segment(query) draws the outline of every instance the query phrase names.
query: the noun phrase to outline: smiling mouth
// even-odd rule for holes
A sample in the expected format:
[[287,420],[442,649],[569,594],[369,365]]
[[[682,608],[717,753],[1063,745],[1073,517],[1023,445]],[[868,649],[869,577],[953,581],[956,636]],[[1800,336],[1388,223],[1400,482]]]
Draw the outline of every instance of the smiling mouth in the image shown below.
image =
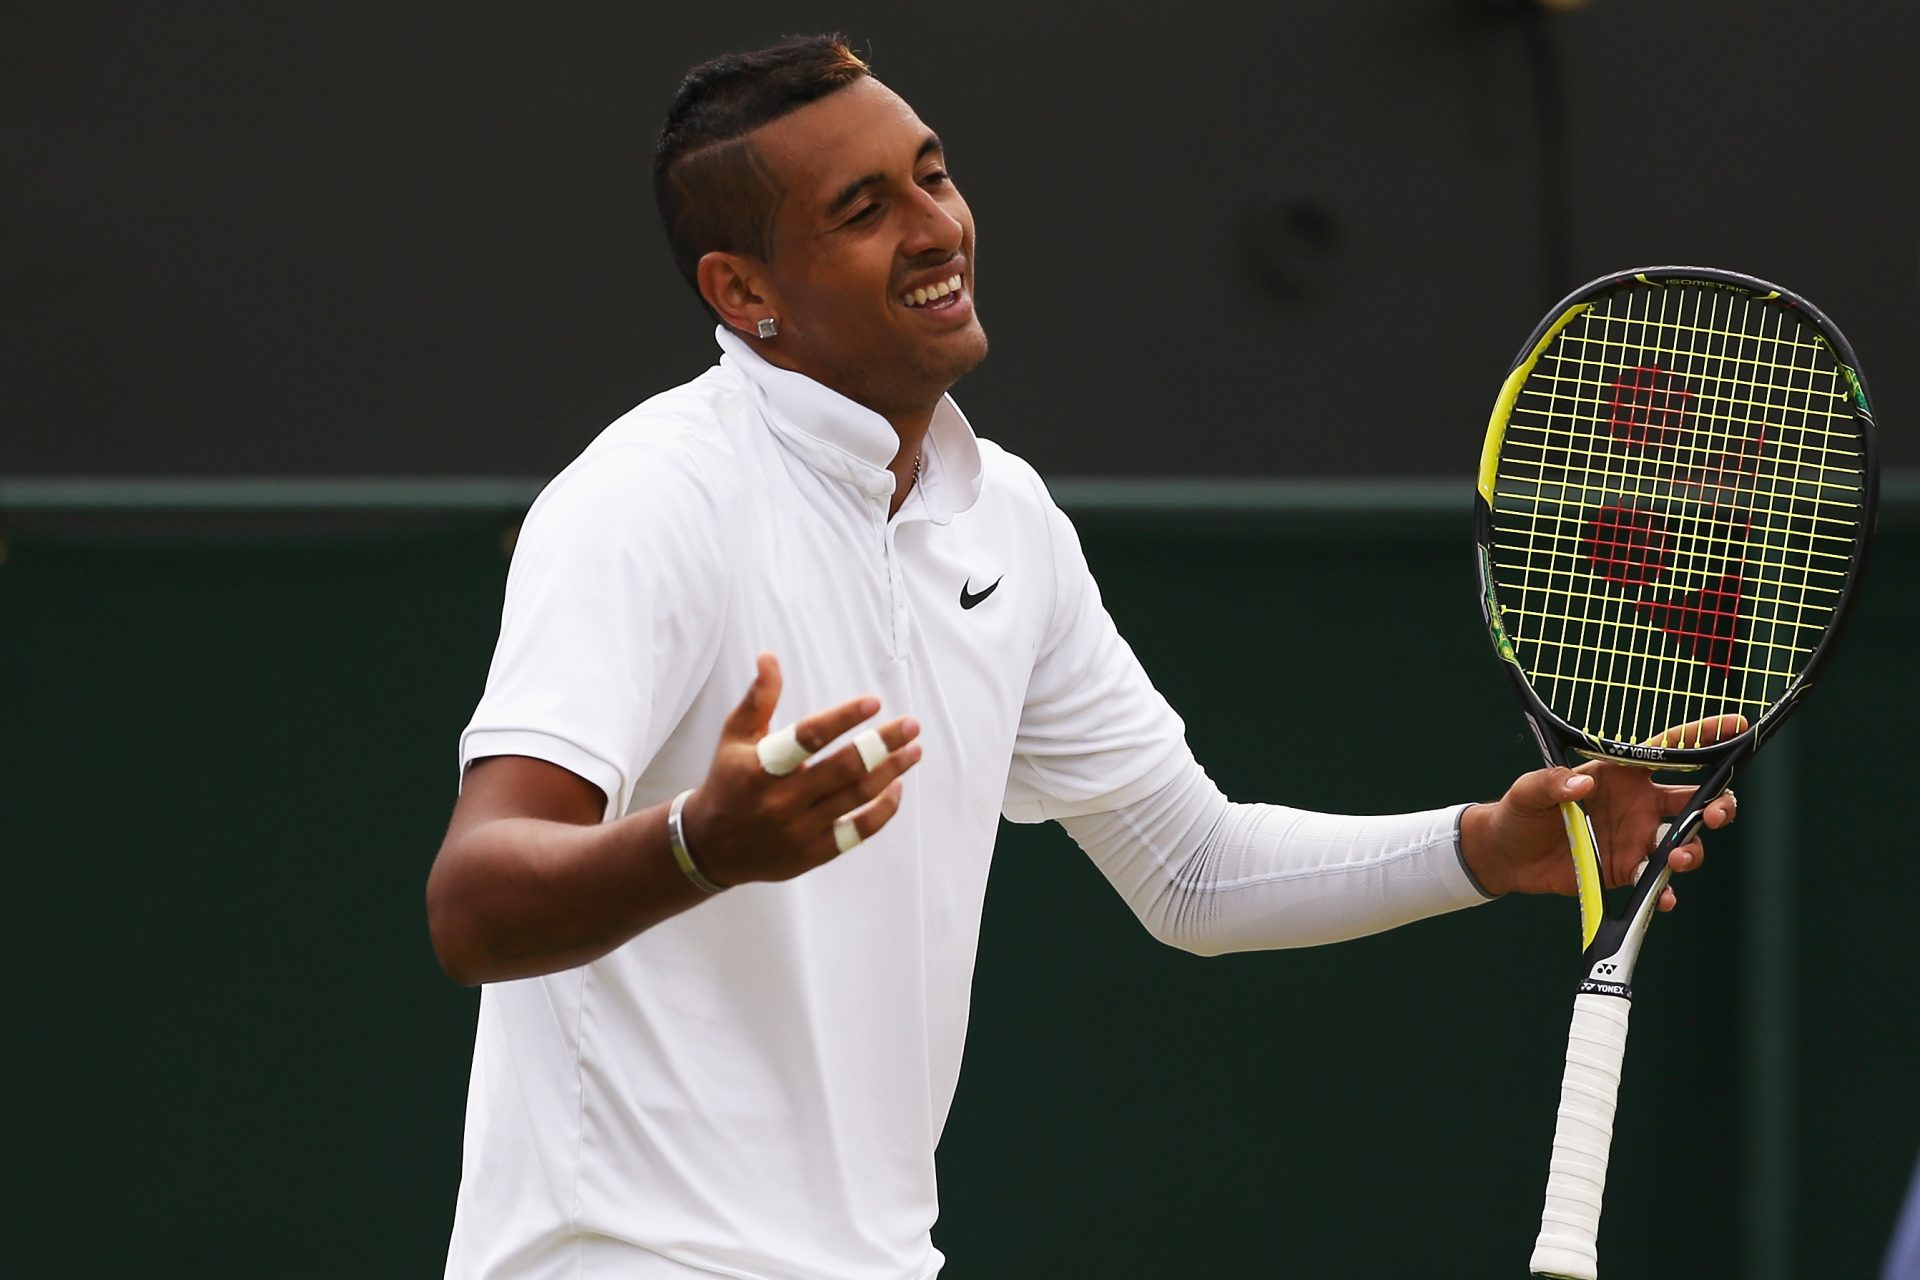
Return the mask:
[[901,295],[902,304],[911,309],[928,309],[939,310],[954,305],[962,291],[962,277],[958,273],[929,287],[917,288]]

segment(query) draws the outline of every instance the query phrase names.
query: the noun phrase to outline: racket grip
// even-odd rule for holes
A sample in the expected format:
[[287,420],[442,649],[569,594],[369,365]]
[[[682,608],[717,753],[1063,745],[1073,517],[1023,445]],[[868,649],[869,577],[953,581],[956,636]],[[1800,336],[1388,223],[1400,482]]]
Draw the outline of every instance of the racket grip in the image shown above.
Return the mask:
[[1631,1005],[1627,998],[1581,993],[1575,1000],[1541,1228],[1530,1263],[1532,1274],[1566,1280],[1597,1280],[1597,1233]]

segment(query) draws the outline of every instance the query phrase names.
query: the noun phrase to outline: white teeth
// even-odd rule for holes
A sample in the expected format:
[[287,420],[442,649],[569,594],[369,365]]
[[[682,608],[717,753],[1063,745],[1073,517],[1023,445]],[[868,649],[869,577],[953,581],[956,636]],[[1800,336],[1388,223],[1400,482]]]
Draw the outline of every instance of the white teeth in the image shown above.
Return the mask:
[[962,286],[962,277],[957,274],[930,287],[915,288],[902,296],[907,306],[918,307],[958,291]]

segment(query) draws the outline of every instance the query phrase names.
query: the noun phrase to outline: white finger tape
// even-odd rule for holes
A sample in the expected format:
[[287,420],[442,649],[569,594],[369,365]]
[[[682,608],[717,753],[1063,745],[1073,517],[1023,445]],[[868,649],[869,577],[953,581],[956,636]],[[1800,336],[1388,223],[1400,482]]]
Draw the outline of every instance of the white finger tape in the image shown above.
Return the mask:
[[757,744],[757,750],[762,766],[770,775],[781,776],[791,773],[802,765],[812,753],[803,748],[798,741],[795,726],[789,725],[764,736]]
[[835,842],[839,852],[845,854],[863,842],[858,832],[851,814],[842,816],[835,821],[833,828]]
[[888,756],[888,750],[878,730],[868,730],[855,737],[854,744],[867,771],[871,772]]

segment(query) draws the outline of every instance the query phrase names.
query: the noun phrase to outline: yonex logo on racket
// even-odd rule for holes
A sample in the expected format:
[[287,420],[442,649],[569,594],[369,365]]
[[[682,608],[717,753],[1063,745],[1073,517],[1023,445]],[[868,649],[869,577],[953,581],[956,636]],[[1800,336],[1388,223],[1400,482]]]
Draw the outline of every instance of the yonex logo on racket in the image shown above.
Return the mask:
[[[1645,593],[1667,576],[1674,539],[1668,519],[1653,511],[1626,505],[1610,505],[1601,508],[1587,521],[1581,549],[1593,573],[1629,597],[1632,609],[1648,623],[1664,632],[1694,661],[1725,676],[1736,664],[1737,630],[1744,585],[1737,558],[1741,549],[1733,539],[1745,534],[1751,523],[1727,518],[1729,513],[1713,509],[1681,521],[1688,541],[1677,566],[1682,574],[1698,578],[1717,559],[1727,563],[1723,571],[1712,574],[1699,588],[1662,599],[1651,598]],[[1726,532],[1701,534],[1701,520],[1726,527]]]
[[1609,423],[1615,439],[1630,445],[1669,448],[1679,444],[1695,393],[1677,376],[1657,365],[1649,364],[1624,368],[1612,384]]
[[1621,587],[1642,587],[1650,585],[1664,575],[1670,539],[1665,521],[1656,513],[1629,506],[1611,505],[1602,508],[1588,523],[1583,549],[1596,572],[1607,581]]

